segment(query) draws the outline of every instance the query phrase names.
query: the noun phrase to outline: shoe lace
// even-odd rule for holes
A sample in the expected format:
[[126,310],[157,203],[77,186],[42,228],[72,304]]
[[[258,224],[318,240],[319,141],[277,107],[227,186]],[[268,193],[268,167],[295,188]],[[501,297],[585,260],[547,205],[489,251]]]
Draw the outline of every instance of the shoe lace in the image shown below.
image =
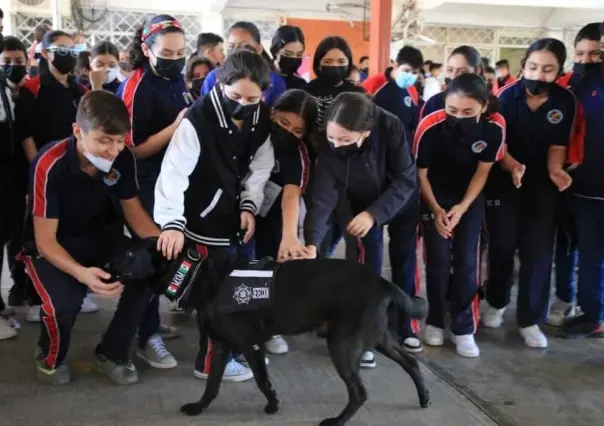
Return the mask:
[[155,336],[150,339],[148,343],[149,345],[158,356],[159,358],[163,358],[167,357],[171,355],[167,349],[163,341],[160,336]]

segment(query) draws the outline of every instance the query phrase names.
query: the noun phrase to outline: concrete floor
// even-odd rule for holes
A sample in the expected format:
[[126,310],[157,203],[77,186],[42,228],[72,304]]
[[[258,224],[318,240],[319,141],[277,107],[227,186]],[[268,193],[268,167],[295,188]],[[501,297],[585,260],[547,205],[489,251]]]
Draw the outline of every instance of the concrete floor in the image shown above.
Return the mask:
[[[315,425],[323,418],[334,415],[342,408],[346,398],[345,388],[330,364],[323,341],[309,335],[289,338],[291,352],[283,356],[272,356],[269,371],[282,403],[280,413],[267,417],[262,411],[265,401],[253,382],[223,385],[221,394],[208,412],[197,418],[186,418],[178,412],[179,405],[197,399],[205,384],[191,375],[196,349],[196,330],[193,322],[185,316],[168,313],[166,305],[162,307],[165,322],[180,326],[183,337],[168,342],[168,346],[179,361],[179,367],[170,371],[153,370],[139,363],[141,383],[127,388],[113,385],[105,378],[92,371],[92,351],[111,315],[112,305],[103,301],[103,310],[97,314],[82,314],[76,324],[69,357],[75,380],[68,387],[48,388],[36,382],[32,353],[38,330],[38,325],[24,324],[18,339],[0,342],[0,426],[25,425],[29,426],[132,425],[157,426],[204,425]],[[598,341],[566,341],[551,337],[548,351],[526,349],[515,331],[513,313],[510,309],[504,330],[480,330],[477,339],[481,349],[481,358],[474,360],[462,359],[456,356],[453,345],[447,344],[441,348],[427,348],[420,357],[425,367],[423,371],[434,402],[428,409],[420,409],[412,382],[398,366],[378,356],[378,368],[364,373],[370,399],[349,425],[354,426],[368,425],[465,426],[481,425],[530,426],[604,425],[604,409],[601,405],[604,379],[604,351]],[[3,294],[11,281],[3,274]]]

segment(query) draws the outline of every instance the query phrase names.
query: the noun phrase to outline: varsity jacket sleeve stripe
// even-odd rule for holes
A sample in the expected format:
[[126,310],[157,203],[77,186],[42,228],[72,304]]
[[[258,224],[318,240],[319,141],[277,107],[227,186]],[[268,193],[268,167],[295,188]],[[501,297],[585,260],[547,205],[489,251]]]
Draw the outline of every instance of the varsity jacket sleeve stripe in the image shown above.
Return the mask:
[[189,185],[189,177],[195,168],[200,157],[201,147],[197,131],[189,119],[185,118],[177,128],[171,140],[162,163],[161,170],[155,188],[154,221],[164,230],[184,230],[186,223],[184,215],[184,206],[185,192]]
[[242,182],[243,189],[240,195],[240,210],[249,212],[256,215],[264,199],[264,188],[269,178],[274,166],[274,152],[270,136],[257,150],[250,164],[250,170],[248,174]]

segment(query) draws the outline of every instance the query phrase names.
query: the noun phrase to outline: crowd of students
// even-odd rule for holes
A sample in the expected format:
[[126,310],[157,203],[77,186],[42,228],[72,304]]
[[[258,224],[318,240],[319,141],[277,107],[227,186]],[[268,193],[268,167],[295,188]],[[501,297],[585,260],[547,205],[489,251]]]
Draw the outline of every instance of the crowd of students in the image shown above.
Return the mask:
[[[488,241],[485,327],[499,327],[509,303],[516,249],[520,260],[517,324],[527,346],[544,349],[548,340],[539,327],[547,321],[569,336],[604,337],[604,181],[601,118],[604,108],[601,27],[596,22],[583,27],[575,39],[573,72],[564,74],[567,52],[562,42],[549,38],[536,40],[526,51],[518,81],[510,73],[510,64],[502,59],[493,70],[472,45],[454,48],[444,65],[425,60],[419,49],[405,45],[385,72],[368,76],[368,57],[361,57],[357,69],[349,43],[339,36],[328,36],[317,45],[311,66],[316,77],[309,82],[296,75],[307,47],[302,29],[287,25],[277,28],[268,53],[253,22],[236,22],[225,37],[202,32],[195,53],[187,55],[185,28],[170,15],[156,15],[140,26],[127,53],[106,41],[89,48],[64,31],[36,31],[36,42],[28,54],[22,42],[12,36],[3,38],[0,131],[6,143],[2,145],[2,198],[0,244],[7,247],[13,281],[8,305],[30,304],[27,320],[42,322],[35,360],[40,381],[60,385],[72,380],[66,357],[72,328],[79,312],[98,309],[86,296],[90,292],[120,299],[116,313],[95,352],[97,364],[116,384],[134,384],[139,378],[127,348],[136,339],[135,355],[155,368],[172,369],[178,363],[163,342],[177,331],[160,323],[159,296],[111,281],[103,266],[128,229],[131,238],[158,237],[158,251],[174,259],[188,241],[196,244],[201,257],[233,252],[248,259],[272,256],[280,261],[331,256],[337,244],[345,238],[347,259],[365,263],[381,274],[386,226],[393,281],[410,295],[420,294],[417,248],[423,246],[429,311],[425,328],[394,312],[393,327],[406,351],[422,352],[422,344],[444,345],[446,308],[451,316],[450,335],[459,356],[479,357],[475,334],[479,320],[481,246]],[[234,354],[226,367],[224,381],[243,381],[254,377],[244,360]],[[16,336],[16,323],[7,321],[10,311],[0,299],[0,340]],[[201,346],[194,368],[195,377],[208,378],[210,344]],[[275,335],[266,344],[268,353],[287,353],[287,341]],[[554,256],[556,264],[556,295],[550,304],[550,280]],[[375,367],[374,353],[366,351],[359,360],[363,367]]]

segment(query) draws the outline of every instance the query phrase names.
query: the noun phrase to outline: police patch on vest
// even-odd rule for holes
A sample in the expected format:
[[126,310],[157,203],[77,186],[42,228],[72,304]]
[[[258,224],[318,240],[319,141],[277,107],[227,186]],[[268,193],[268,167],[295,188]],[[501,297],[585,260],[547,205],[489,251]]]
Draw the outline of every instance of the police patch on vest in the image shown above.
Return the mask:
[[218,311],[222,313],[228,313],[257,310],[271,305],[274,298],[274,288],[273,286],[276,263],[272,260],[267,262],[251,262],[232,271],[230,275],[219,285],[219,289],[213,301]]
[[412,103],[412,101],[410,97],[411,96],[407,96],[404,98],[404,102],[407,107],[411,107]]
[[553,109],[548,112],[547,117],[548,121],[552,124],[557,124],[561,122],[564,116],[562,112],[561,111],[557,109]]
[[116,169],[111,169],[107,175],[103,178],[104,183],[109,186],[112,186],[116,184],[120,178],[121,177],[121,173]]
[[471,148],[474,153],[480,153],[487,147],[487,143],[484,141],[477,141],[472,144]]

